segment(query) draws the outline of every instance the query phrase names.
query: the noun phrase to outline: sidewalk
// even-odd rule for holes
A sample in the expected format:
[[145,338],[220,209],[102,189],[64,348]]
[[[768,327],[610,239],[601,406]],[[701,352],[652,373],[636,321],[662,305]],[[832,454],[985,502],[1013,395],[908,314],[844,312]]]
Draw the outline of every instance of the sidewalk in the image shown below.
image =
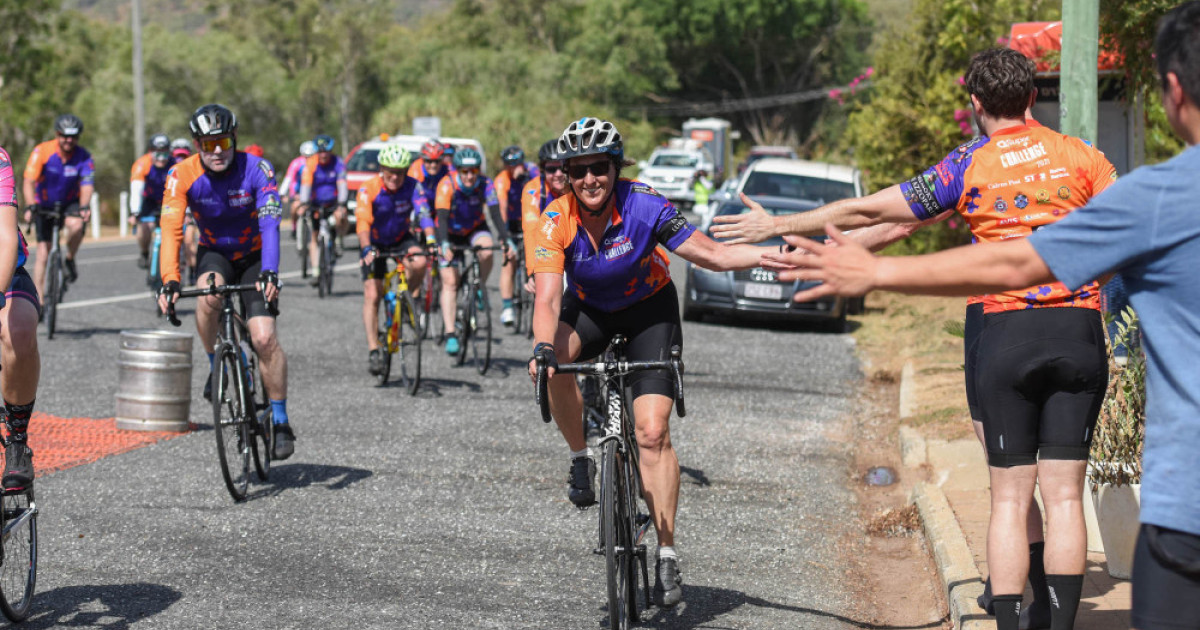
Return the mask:
[[[915,486],[912,498],[920,509],[926,535],[947,592],[951,616],[957,629],[981,630],[995,628],[994,620],[978,607],[975,600],[983,591],[983,577],[987,575],[986,546],[990,499],[988,473],[983,451],[976,439],[946,440],[926,440],[915,430],[902,424],[900,431],[900,443],[905,467],[916,469],[928,466],[929,481]],[[1083,595],[1076,621],[1075,628],[1093,630],[1124,630],[1130,628],[1131,590],[1129,581],[1114,579],[1108,575],[1103,554],[1089,551]],[[906,408],[911,409],[920,398],[921,388],[914,375],[917,371],[906,367],[902,375],[901,394],[901,418],[906,417]]]

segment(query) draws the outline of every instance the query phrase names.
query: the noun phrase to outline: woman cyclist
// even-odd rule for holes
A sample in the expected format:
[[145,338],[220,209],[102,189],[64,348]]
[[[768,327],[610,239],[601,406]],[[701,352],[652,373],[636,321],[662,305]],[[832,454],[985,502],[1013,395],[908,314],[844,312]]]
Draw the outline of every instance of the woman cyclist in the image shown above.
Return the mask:
[[[596,498],[591,483],[596,469],[584,439],[580,391],[572,374],[554,376],[554,365],[597,357],[615,333],[627,336],[629,360],[666,360],[671,346],[682,345],[678,298],[662,245],[695,264],[713,270],[757,268],[762,247],[721,245],[696,230],[669,201],[644,183],[619,178],[625,162],[621,136],[611,122],[586,117],[570,124],[557,141],[558,154],[568,167],[569,191],[548,206],[529,238],[536,240],[531,259],[537,289],[533,323],[535,346],[528,372],[536,379],[537,358],[549,366],[549,400],[552,414],[570,449],[569,498],[576,506],[589,506]],[[671,443],[668,422],[675,395],[674,382],[669,372],[638,372],[629,378],[644,491],[658,537],[655,589],[657,604],[672,607],[681,600],[682,591],[674,542],[675,519],[680,481],[678,461]],[[562,290],[564,272],[568,280],[566,292]]]

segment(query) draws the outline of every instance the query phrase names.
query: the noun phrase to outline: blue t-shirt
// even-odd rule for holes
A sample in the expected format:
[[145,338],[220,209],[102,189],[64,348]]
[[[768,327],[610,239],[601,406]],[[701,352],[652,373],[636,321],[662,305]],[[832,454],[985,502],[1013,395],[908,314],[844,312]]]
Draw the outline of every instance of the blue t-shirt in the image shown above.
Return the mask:
[[1195,471],[1200,444],[1200,340],[1200,222],[1200,146],[1193,146],[1166,163],[1140,168],[1117,181],[1085,207],[1031,235],[1028,240],[1058,279],[1073,289],[1109,272],[1120,272],[1141,322],[1147,363],[1147,401],[1141,501],[1141,522],[1200,535],[1200,475]]

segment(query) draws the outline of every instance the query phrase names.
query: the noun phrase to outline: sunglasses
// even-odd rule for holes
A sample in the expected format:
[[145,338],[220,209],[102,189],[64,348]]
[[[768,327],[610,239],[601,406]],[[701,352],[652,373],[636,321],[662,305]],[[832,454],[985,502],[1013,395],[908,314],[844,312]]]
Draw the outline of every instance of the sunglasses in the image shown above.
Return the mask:
[[558,173],[564,171],[564,167],[561,165],[547,165],[542,168],[542,172],[549,174],[553,174]]
[[567,172],[572,179],[584,179],[589,172],[594,176],[599,177],[607,175],[611,164],[609,161],[601,161],[583,165],[572,165],[567,168]]
[[477,168],[462,168],[457,171],[461,174],[469,174],[478,175],[481,171]]
[[232,136],[225,136],[216,138],[199,140],[199,147],[202,152],[210,153],[214,152],[219,148],[223,151],[227,151],[231,149],[234,142]]

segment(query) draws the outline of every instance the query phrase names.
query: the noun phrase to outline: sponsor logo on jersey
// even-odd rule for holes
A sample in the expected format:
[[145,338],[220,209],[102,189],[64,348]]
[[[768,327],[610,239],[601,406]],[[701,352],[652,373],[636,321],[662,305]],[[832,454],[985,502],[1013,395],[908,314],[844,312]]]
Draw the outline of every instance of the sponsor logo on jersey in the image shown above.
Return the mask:
[[1067,177],[1071,176],[1068,170],[1069,169],[1062,167],[1051,169],[1049,173],[1049,179],[1053,180]]
[[543,247],[538,247],[535,251],[535,258],[538,260],[548,260],[552,257],[552,253],[547,248]]
[[622,234],[606,239],[603,244],[604,254],[604,258],[610,261],[623,256],[631,252],[633,248],[633,244],[627,235]]
[[1014,198],[1014,205],[1019,209],[1023,209],[1027,207],[1029,203],[1029,199],[1026,195],[1022,193],[1018,193]]
[[1070,188],[1066,186],[1062,186],[1057,189],[1057,194],[1059,198],[1065,200],[1070,198],[1071,194]]
[[1002,213],[1006,212],[1008,208],[1007,204],[1003,198],[999,196],[997,196],[993,206],[996,211]]
[[1038,203],[1042,204],[1050,202],[1050,193],[1044,189],[1040,189],[1035,193],[1035,197]]
[[1031,137],[1026,136],[1009,139],[1001,139],[996,142],[996,146],[1001,149],[1008,149],[1014,147],[1027,147],[1031,141]]
[[244,207],[249,205],[253,202],[253,197],[249,191],[237,189],[228,191],[229,203],[231,207]]
[[949,169],[949,166],[943,161],[935,165],[935,172],[937,173],[938,177],[942,184],[948,186],[953,181],[953,176]]
[[1046,156],[1047,152],[1043,144],[1039,142],[1038,144],[1007,153],[1002,154],[1000,158],[1001,165],[1006,168],[1010,168],[1025,163],[1033,161]]
[[1015,225],[1020,223],[1021,219],[1017,217],[1006,217],[1008,218],[1001,219],[998,223],[999,226],[1008,226]]
[[273,179],[274,177],[274,173],[272,168],[269,163],[265,160],[258,160],[258,167],[263,173],[267,177]]

